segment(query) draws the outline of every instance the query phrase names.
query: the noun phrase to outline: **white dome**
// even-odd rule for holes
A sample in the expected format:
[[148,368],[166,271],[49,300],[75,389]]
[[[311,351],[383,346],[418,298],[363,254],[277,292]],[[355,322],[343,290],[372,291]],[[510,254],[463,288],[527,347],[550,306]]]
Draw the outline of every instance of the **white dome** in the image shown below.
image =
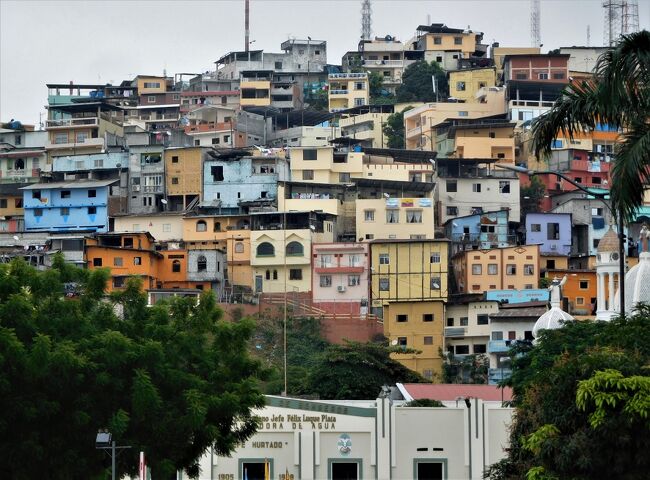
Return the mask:
[[574,317],[569,314],[558,307],[552,307],[552,308],[539,317],[533,328],[533,335],[536,339],[540,331],[546,329],[557,329],[563,326],[562,322],[573,321]]
[[[631,268],[627,273],[625,277],[625,311],[629,313],[633,313],[637,304],[641,302],[650,303],[650,252],[642,252],[639,256],[639,260],[638,264]],[[620,296],[617,292],[615,301],[616,311],[620,312]]]

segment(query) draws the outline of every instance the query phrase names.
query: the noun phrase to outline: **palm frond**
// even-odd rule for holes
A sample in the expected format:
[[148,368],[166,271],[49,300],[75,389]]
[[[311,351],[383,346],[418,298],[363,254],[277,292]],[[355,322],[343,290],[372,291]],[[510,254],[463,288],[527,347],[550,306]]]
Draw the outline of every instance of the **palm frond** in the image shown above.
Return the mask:
[[612,169],[612,187],[611,191],[612,203],[616,212],[620,212],[625,220],[630,220],[644,200],[644,189],[650,179],[650,126],[646,123],[645,118],[636,120],[629,124],[626,132],[623,137],[623,141],[618,148],[615,162]]

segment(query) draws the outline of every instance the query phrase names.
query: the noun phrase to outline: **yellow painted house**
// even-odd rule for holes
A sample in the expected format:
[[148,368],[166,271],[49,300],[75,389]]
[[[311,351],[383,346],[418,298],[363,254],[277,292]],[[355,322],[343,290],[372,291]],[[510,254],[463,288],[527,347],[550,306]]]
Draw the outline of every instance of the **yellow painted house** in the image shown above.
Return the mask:
[[202,178],[202,168],[203,166],[202,157],[207,148],[205,147],[179,147],[177,148],[170,148],[165,150],[165,160],[167,203],[168,201],[167,209],[171,211],[176,211],[185,209],[193,202],[201,198],[203,185]]
[[448,296],[448,240],[379,240],[370,242],[371,248],[371,302],[374,313],[382,315],[384,320],[384,332],[391,344],[418,350],[422,353],[394,354],[394,358],[409,368],[420,373],[427,378],[432,379],[441,372],[442,360],[440,353],[444,343],[444,306]]
[[492,87],[496,85],[496,68],[468,68],[449,72],[449,86],[450,96],[459,100],[463,100],[467,103],[478,103],[478,93],[481,88]]

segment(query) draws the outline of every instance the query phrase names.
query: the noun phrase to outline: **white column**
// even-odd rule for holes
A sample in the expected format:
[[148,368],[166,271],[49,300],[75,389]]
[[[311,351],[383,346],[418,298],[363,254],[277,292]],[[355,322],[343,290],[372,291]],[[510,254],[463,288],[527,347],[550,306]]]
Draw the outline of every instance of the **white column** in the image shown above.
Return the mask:
[[605,298],[605,287],[604,289],[605,282],[605,278],[603,272],[597,272],[597,311],[606,311]]
[[614,277],[612,272],[611,272],[607,275],[609,275],[609,288],[608,297],[609,295],[608,311],[614,311],[614,300],[615,296],[614,287]]

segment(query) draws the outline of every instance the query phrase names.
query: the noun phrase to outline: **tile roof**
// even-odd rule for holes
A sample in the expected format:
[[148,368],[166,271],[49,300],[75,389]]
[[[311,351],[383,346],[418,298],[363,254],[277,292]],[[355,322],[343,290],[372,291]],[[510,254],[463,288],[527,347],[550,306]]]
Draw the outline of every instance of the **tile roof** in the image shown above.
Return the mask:
[[[501,401],[502,397],[502,389],[495,385],[455,384],[396,384],[403,394],[406,392],[411,398],[406,398],[407,400],[416,399],[433,399],[441,401],[453,401],[460,397],[465,398],[469,397],[476,398],[486,401]],[[503,400],[508,401],[512,399],[512,390],[509,386],[503,389]]]

